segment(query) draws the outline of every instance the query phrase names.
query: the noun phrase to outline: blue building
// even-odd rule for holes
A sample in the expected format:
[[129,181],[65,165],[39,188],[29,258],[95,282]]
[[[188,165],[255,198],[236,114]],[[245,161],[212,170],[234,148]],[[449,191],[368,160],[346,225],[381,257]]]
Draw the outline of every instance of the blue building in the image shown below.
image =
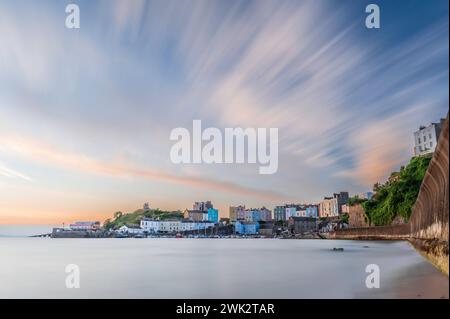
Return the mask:
[[314,205],[310,205],[306,207],[306,217],[318,218],[318,206]]
[[264,221],[272,221],[272,212],[263,206],[262,208],[258,208],[246,209],[244,213],[244,217],[245,221],[251,222]]
[[274,216],[276,221],[285,221],[286,219],[286,206],[276,206],[274,210]]
[[236,234],[247,235],[257,234],[259,230],[259,223],[257,222],[248,222],[236,221],[235,226],[235,232]]
[[219,219],[218,209],[210,208],[208,208],[207,213],[207,220],[214,223],[218,223]]
[[251,221],[253,221],[257,222],[261,220],[261,215],[259,211],[255,209],[256,210],[251,210],[251,216],[252,214]]

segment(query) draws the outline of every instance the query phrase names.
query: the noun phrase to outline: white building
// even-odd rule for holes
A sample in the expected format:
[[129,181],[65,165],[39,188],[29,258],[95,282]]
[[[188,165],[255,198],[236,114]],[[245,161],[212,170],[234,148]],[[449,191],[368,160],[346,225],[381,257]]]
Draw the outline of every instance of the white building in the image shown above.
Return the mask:
[[200,230],[204,230],[215,226],[214,222],[207,222],[209,221],[204,222],[186,221],[182,221],[180,227],[180,231]]
[[142,229],[148,233],[158,233],[160,229],[160,225],[161,225],[160,221],[145,218],[141,220],[140,225]]
[[421,126],[418,131],[414,132],[414,156],[419,156],[428,154],[433,153],[436,147],[438,138],[442,127],[442,119],[440,123],[431,123],[426,126]]
[[339,214],[338,199],[334,197],[333,198],[329,197],[327,197],[319,203],[319,216],[322,217],[334,217],[339,216]]
[[168,220],[166,221],[161,221],[160,224],[159,231],[165,233],[179,232],[181,229],[181,221],[177,220]]
[[193,230],[203,230],[214,226],[214,222],[194,221],[168,220],[162,221],[143,218],[140,223],[142,229],[148,233],[170,233],[186,231]]
[[142,229],[149,233],[166,233],[179,232],[181,228],[181,221],[177,220],[167,220],[163,221],[147,219],[144,218],[141,222],[140,224]]
[[82,222],[78,221],[73,224],[70,224],[69,227],[70,230],[79,231],[94,231],[100,228],[100,222],[96,221],[94,222],[90,221]]

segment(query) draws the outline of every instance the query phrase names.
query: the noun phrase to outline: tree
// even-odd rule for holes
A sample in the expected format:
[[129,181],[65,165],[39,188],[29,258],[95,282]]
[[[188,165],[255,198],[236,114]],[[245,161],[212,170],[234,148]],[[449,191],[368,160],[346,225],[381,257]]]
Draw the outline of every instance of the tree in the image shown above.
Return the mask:
[[412,209],[418,196],[421,184],[431,159],[430,157],[416,157],[411,159],[410,163],[398,172],[393,172],[390,176],[389,181],[382,185],[378,183],[373,186],[376,193],[372,199],[362,203],[365,213],[370,224],[379,225],[387,225],[391,223],[396,216],[401,216],[404,220],[408,220],[412,213]]
[[108,230],[112,228],[113,228],[114,225],[111,221],[111,219],[106,219],[103,224],[103,227]]
[[349,214],[347,213],[343,214],[341,217],[341,221],[347,224],[349,223]]
[[376,192],[378,191],[380,187],[380,183],[378,182],[376,182],[373,186],[373,191]]

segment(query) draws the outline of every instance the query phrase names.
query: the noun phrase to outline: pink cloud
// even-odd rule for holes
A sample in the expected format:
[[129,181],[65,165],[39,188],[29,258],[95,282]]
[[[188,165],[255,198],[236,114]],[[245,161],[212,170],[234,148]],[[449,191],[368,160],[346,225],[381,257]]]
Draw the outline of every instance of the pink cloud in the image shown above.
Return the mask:
[[25,138],[18,136],[4,135],[0,135],[0,150],[19,155],[40,163],[59,166],[66,169],[75,170],[88,173],[118,177],[134,177],[185,185],[191,187],[211,189],[242,195],[247,195],[258,198],[269,200],[286,200],[284,196],[275,192],[251,188],[229,182],[205,179],[197,177],[179,176],[161,171],[137,167],[123,160],[111,162],[103,162],[82,154],[78,154],[71,152],[67,152],[59,148],[44,143],[31,138]]

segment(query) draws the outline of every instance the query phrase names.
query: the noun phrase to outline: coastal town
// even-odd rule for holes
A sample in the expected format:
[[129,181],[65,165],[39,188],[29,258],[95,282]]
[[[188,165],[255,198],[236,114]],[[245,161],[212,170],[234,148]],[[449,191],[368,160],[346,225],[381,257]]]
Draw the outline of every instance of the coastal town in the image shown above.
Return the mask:
[[[141,210],[143,216],[138,224],[126,224],[119,227],[106,227],[98,221],[93,221],[76,222],[65,227],[53,228],[52,237],[56,238],[67,237],[88,237],[92,238],[99,237],[133,237],[137,238],[148,237],[235,237],[270,238],[274,237],[289,238],[324,238],[328,232],[335,230],[349,227],[350,201],[349,193],[344,191],[325,198],[318,203],[295,203],[276,206],[273,211],[265,207],[257,208],[248,208],[244,205],[233,206],[229,207],[228,217],[219,218],[219,211],[211,201],[194,202],[192,209],[186,209],[182,212],[173,212],[179,216],[173,218],[165,219],[157,217],[145,217],[145,213],[153,212],[148,202],[144,204]],[[353,196],[354,199],[366,200],[371,198],[373,192],[366,192]]]
[[[249,208],[244,204],[229,207],[228,212],[220,213],[210,200],[194,202],[191,209],[187,209],[169,212],[151,208],[148,202],[134,212],[127,215],[116,211],[113,221],[109,219],[102,224],[98,221],[80,221],[66,226],[54,228],[52,233],[38,236],[58,238],[99,238],[108,237],[127,238],[161,237],[218,238],[226,237],[263,238],[301,238],[320,239],[327,238],[329,233],[337,230],[370,226],[371,222],[360,204],[371,200],[379,187],[378,182],[372,191],[367,191],[350,196],[348,191],[341,191],[325,197],[317,203],[287,203],[275,206],[272,211],[264,206],[259,208]],[[420,127],[414,134],[414,141],[413,158],[430,158],[434,151],[445,119],[441,119],[439,122]],[[398,181],[401,176],[399,172],[393,172],[384,186],[388,186]],[[391,223],[396,224],[404,224],[406,219],[398,215]]]

